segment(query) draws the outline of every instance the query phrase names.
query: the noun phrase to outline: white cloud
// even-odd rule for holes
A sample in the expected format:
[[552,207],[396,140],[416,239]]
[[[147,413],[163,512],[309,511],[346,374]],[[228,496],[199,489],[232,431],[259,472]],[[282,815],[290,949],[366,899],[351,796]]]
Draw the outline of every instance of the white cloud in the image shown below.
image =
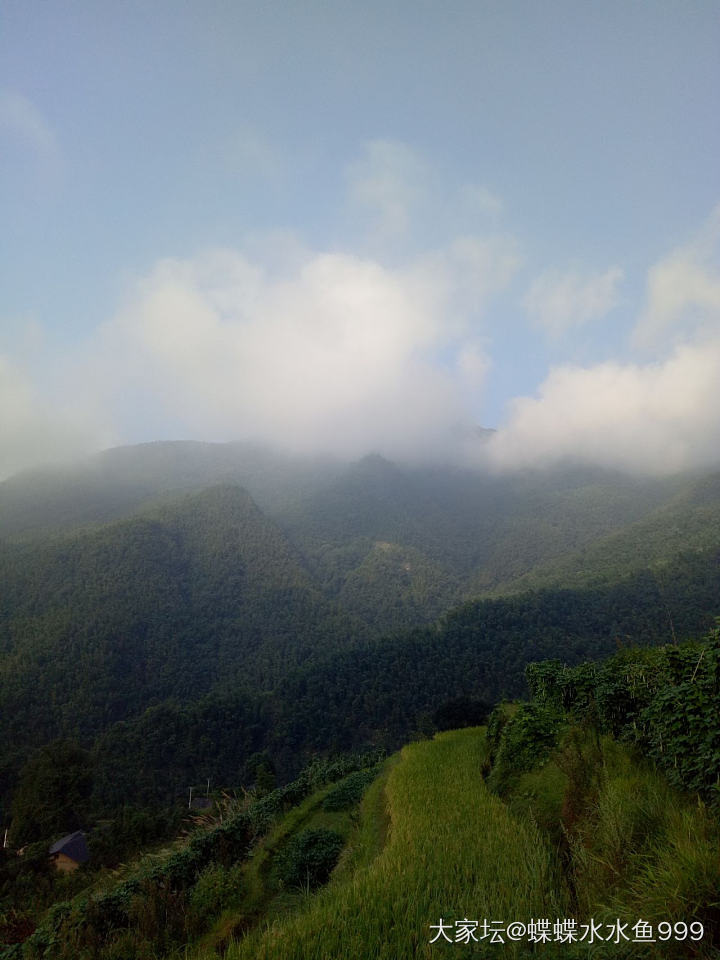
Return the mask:
[[646,365],[607,363],[592,367],[562,367],[552,370],[535,398],[525,397],[513,401],[508,421],[491,440],[487,448],[492,465],[507,469],[547,465],[565,460],[596,464],[635,472],[670,473],[688,468],[716,464],[720,458],[720,404],[716,401],[720,374],[720,338],[678,347],[666,361]]
[[382,237],[400,237],[407,231],[412,212],[425,197],[428,173],[425,163],[411,148],[401,142],[382,140],[368,142],[363,157],[349,166],[346,174],[350,204],[369,217],[374,230]]
[[633,334],[636,344],[643,346],[655,346],[669,336],[677,341],[701,330],[720,329],[720,206],[718,206],[696,237],[688,243],[677,248],[650,269],[648,274],[646,306]]
[[[314,253],[282,270],[271,256],[273,271],[237,251],[213,251],[192,260],[164,260],[140,283],[131,301],[101,332],[92,363],[96,390],[104,394],[104,403],[121,417],[130,393],[141,394],[147,410],[161,409],[184,425],[187,435],[205,439],[256,438],[294,449],[330,450],[353,457],[375,449],[393,456],[412,456],[428,449],[446,453],[451,427],[464,420],[463,395],[470,377],[478,388],[488,365],[461,322],[447,323],[448,303],[465,285],[483,291],[483,299],[498,286],[498,274],[510,275],[509,254],[504,248],[495,257],[483,243],[469,239],[446,257],[404,269],[388,269],[375,261],[345,254]],[[448,350],[459,355],[456,367],[439,362],[437,355]]]
[[[565,366],[552,369],[534,397],[521,397],[511,403],[507,420],[486,446],[486,457],[496,468],[513,469],[572,460],[640,472],[665,473],[720,464],[720,404],[717,397],[720,380],[720,206],[691,242],[677,248],[648,270],[646,304],[633,334],[634,341],[656,348],[656,360],[643,363],[609,362],[587,367]],[[559,309],[549,316],[548,323],[563,310]]]
[[623,277],[623,271],[613,266],[601,274],[585,276],[575,272],[562,273],[557,271],[549,271],[541,275],[534,281],[524,299],[523,305],[535,325],[545,329],[551,336],[559,336],[571,328],[603,317],[617,305],[617,289]]
[[[470,437],[490,364],[486,318],[492,298],[509,287],[521,263],[519,244],[511,235],[455,235],[442,246],[391,267],[369,256],[310,250],[292,233],[280,232],[251,239],[242,250],[212,250],[191,259],[160,260],[130,292],[126,304],[87,342],[82,353],[54,366],[61,404],[42,401],[16,363],[0,364],[0,441],[6,471],[84,447],[91,437],[108,436],[88,414],[130,438],[185,437],[209,440],[256,439],[288,448],[356,456],[375,450],[397,458],[460,455],[457,437]],[[720,275],[715,259],[720,241],[720,207],[697,237],[649,270],[646,304],[634,336],[657,346],[655,363],[611,362],[584,367],[565,365],[551,370],[535,396],[515,399],[500,430],[483,444],[482,461],[498,469],[515,469],[572,460],[636,471],[666,472],[717,463],[720,458]],[[404,231],[413,208],[426,202],[427,170],[405,146],[376,140],[350,174],[353,199],[372,211],[383,231]],[[615,266],[600,274],[547,273],[537,278],[524,300],[534,321],[554,335],[604,315],[615,305],[622,272]],[[37,378],[49,393],[49,378]]]
[[19,366],[8,358],[0,355],[0,479],[39,463],[69,459],[82,455],[113,439],[110,433],[99,428],[85,404],[84,408],[75,408],[59,399],[53,402],[41,398],[33,387],[31,379]]

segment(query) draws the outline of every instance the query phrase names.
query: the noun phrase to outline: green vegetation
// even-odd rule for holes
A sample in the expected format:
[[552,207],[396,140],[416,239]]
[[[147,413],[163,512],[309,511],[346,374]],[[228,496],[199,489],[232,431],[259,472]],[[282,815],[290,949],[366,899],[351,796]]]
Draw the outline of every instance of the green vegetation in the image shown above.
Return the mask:
[[[188,942],[201,958],[237,939],[236,951],[273,950],[326,927],[332,903],[345,920],[340,933],[361,956],[366,948],[351,939],[359,894],[378,904],[368,913],[367,944],[424,955],[428,923],[461,918],[461,882],[490,910],[509,908],[513,883],[532,900],[541,875],[551,902],[581,918],[647,905],[653,916],[700,917],[716,938],[716,816],[720,776],[718,636],[687,644],[712,626],[720,593],[720,483],[717,475],[641,480],[586,469],[496,477],[445,468],[401,467],[375,456],[351,465],[287,458],[244,445],[155,444],[108,452],[82,467],[25,476],[0,484],[0,822],[25,855],[0,854],[0,942],[26,943],[26,956],[126,958],[181,955]],[[488,877],[467,834],[469,868],[444,830],[452,807],[479,810],[507,845],[512,831],[521,839],[517,874]],[[387,767],[339,768],[333,777],[299,774],[316,757],[377,748],[386,753],[434,732],[484,724],[492,704],[530,695],[528,703],[504,704],[489,716],[487,742],[472,732],[415,744]],[[57,877],[46,862],[48,843],[81,826],[88,836],[92,860],[72,876]],[[188,787],[211,779],[216,805],[179,840]],[[252,793],[252,804],[222,800],[223,785]],[[419,867],[403,833],[409,823],[418,833]],[[444,787],[419,771],[423,763],[443,769]],[[397,898],[397,934],[385,904]],[[411,903],[440,909],[422,920]],[[431,853],[430,816],[442,847]],[[421,892],[424,869],[438,890]],[[467,780],[449,754],[469,765]]]
[[[596,924],[602,956],[635,958],[639,948],[646,957],[720,957],[720,823],[704,804],[678,791],[628,744],[601,731],[612,723],[623,740],[641,744],[650,733],[642,718],[675,732],[676,741],[664,739],[666,752],[676,757],[687,725],[698,724],[698,701],[704,702],[703,728],[714,732],[711,742],[718,745],[720,682],[717,666],[720,637],[717,630],[702,644],[623,653],[601,664],[585,664],[573,670],[556,663],[537,663],[527,671],[534,700],[518,707],[500,706],[492,716],[487,746],[477,730],[457,731],[404,749],[385,786],[391,826],[385,849],[351,873],[340,871],[325,891],[300,908],[295,918],[279,918],[266,930],[246,935],[227,955],[235,960],[258,957],[281,960],[326,960],[338,956],[394,958],[432,956],[429,925],[442,918],[453,938],[456,919],[510,917],[528,922],[529,918],[574,918],[578,939]],[[699,784],[696,765],[669,764],[686,786],[705,792],[716,811],[720,752],[702,757],[708,773]],[[542,947],[546,956],[578,958],[595,955],[587,943],[550,943]],[[634,943],[637,921],[653,926],[655,943]],[[535,955],[531,944],[504,945],[504,955]],[[470,943],[464,951],[484,957],[483,945]],[[687,683],[698,684],[699,698],[687,696]],[[627,939],[615,933],[618,920],[628,932]],[[685,695],[667,699],[670,686]],[[652,705],[664,704],[661,721]],[[480,770],[490,771],[484,786]]]
[[58,741],[39,748],[30,758],[22,769],[12,806],[12,841],[17,847],[51,835],[70,833],[83,827],[88,818],[90,793],[92,788],[91,759],[88,753],[69,741]]
[[[489,739],[492,763],[487,782],[518,815],[532,818],[560,850],[577,912],[609,923],[616,917],[633,924],[639,917],[657,927],[661,923],[702,923],[706,934],[697,956],[720,956],[720,864],[716,853],[720,840],[720,629],[714,629],[704,642],[646,650],[627,650],[601,663],[585,663],[573,669],[557,661],[534,664],[527,669],[533,700],[512,710],[500,706],[490,720]],[[672,939],[649,956],[687,956],[688,944]],[[634,956],[631,945],[616,948],[618,956]]]
[[343,846],[343,837],[333,830],[321,829],[306,829],[294,836],[277,859],[275,866],[277,876],[282,886],[312,890],[327,882],[336,864]]
[[330,792],[323,802],[323,808],[328,811],[345,810],[359,803],[365,790],[378,774],[377,768],[359,771],[349,776],[339,785]]
[[[624,651],[602,662],[569,667],[555,660],[528,667],[529,703],[498,705],[487,727],[451,731],[411,744],[380,768],[374,755],[312,766],[296,782],[224,813],[220,823],[193,833],[188,840],[134,866],[120,883],[81,893],[68,903],[56,903],[23,947],[11,948],[6,957],[111,960],[126,957],[209,959],[221,952],[230,960],[330,960],[341,955],[362,959],[432,957],[443,945],[431,942],[443,923],[444,937],[456,941],[471,920],[526,924],[547,917],[550,942],[541,945],[546,957],[576,960],[595,955],[636,958],[635,928],[640,920],[655,930],[655,943],[642,943],[643,956],[720,958],[719,774],[720,628],[701,643]],[[503,940],[504,956],[524,957],[537,953],[526,932],[516,941]],[[703,766],[678,760],[688,731],[700,745]],[[480,926],[477,940],[451,945],[469,955],[487,956]],[[560,923],[569,917],[575,941],[558,943]],[[664,744],[653,765],[638,752],[655,742]],[[658,770],[660,766],[687,789],[682,793]],[[595,948],[583,942],[594,928]]]
[[562,915],[567,908],[567,893],[556,872],[552,852],[533,825],[513,819],[504,804],[486,790],[478,773],[484,754],[484,739],[477,729],[441,734],[436,739],[407,746],[389,775],[385,790],[391,826],[384,849],[371,861],[363,863],[349,876],[343,873],[293,918],[275,923],[265,932],[250,934],[228,952],[228,958],[276,958],[280,960],[320,960],[346,956],[364,960],[401,960],[412,957],[431,957],[437,951],[428,943],[432,936],[430,924],[476,916]]
[[[608,654],[627,637],[646,644],[686,638],[706,629],[716,604],[720,487],[715,476],[644,480],[581,469],[498,477],[447,468],[400,467],[376,456],[348,465],[281,457],[251,445],[151,444],[109,451],[81,467],[29,475],[0,483],[0,738],[0,817],[9,824],[9,804],[21,770],[33,750],[61,737],[93,753],[93,817],[106,818],[129,800],[136,806],[169,804],[192,782],[253,782],[248,758],[267,750],[280,782],[294,776],[314,752],[354,749],[376,741],[393,750],[453,697],[477,697],[489,703],[522,693],[525,663],[561,653],[569,662]],[[450,608],[461,600],[525,583],[562,583],[550,592]],[[570,572],[545,577],[551,564],[582,558],[583,577],[569,593]]]
[[[31,936],[4,956],[50,960],[80,957],[115,957],[118,950],[131,950],[134,957],[156,952],[168,953],[202,930],[225,906],[237,901],[246,889],[253,896],[252,870],[246,871],[239,866],[257,851],[258,843],[291,807],[295,807],[322,785],[335,782],[358,770],[376,767],[378,754],[353,756],[312,764],[295,781],[247,804],[232,805],[212,827],[194,831],[186,841],[141,859],[118,884],[106,875],[69,901],[55,902]],[[339,834],[324,828],[302,833],[283,849],[278,876],[290,885],[302,882],[298,871],[310,869],[309,886],[325,882],[343,842]],[[320,806],[327,788],[320,797],[308,801],[309,809]]]
[[[215,694],[195,703],[165,702],[137,718],[111,727],[96,743],[95,795],[108,807],[130,792],[147,803],[172,798],[173,791],[211,775],[214,782],[227,782],[254,751],[268,750],[281,781],[292,775],[315,752],[343,752],[378,744],[389,750],[397,749],[427,720],[432,730],[432,717],[447,703],[461,696],[489,703],[526,693],[524,669],[529,662],[562,654],[568,663],[609,655],[630,637],[645,645],[671,640],[671,625],[678,639],[703,633],[712,623],[720,588],[720,566],[716,554],[685,556],[674,565],[668,590],[660,597],[654,578],[645,572],[612,586],[594,590],[556,591],[466,605],[447,615],[437,626],[418,629],[309,658],[306,664],[289,672],[272,690],[262,694]],[[143,769],[138,771],[136,757],[143,755]]]

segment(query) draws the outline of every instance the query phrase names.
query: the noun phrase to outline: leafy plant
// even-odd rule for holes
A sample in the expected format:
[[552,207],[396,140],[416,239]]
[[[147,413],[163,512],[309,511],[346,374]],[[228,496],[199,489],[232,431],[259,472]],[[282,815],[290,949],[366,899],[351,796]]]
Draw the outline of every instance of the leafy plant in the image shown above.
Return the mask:
[[301,832],[292,838],[276,860],[276,868],[278,877],[285,886],[313,889],[327,882],[340,854],[343,844],[342,837],[334,831],[323,829],[309,829]]

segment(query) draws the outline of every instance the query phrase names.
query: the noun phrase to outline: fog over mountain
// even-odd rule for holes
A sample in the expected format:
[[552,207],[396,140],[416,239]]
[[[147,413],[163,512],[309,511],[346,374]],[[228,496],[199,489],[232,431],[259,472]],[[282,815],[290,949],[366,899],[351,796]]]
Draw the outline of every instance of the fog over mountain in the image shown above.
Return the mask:
[[[659,475],[717,463],[720,417],[715,387],[720,371],[720,221],[717,132],[707,121],[720,88],[710,12],[652,11],[652,30],[642,12],[614,3],[612,17],[589,7],[568,20],[567,47],[552,18],[512,1],[496,11],[463,4],[451,21],[428,9],[417,21],[377,4],[371,14],[357,10],[217,9],[206,19],[199,3],[183,18],[162,0],[151,23],[134,1],[103,18],[89,9],[67,10],[39,22],[17,6],[0,41],[6,73],[0,79],[0,186],[13,245],[2,258],[4,298],[0,311],[0,475],[111,446],[155,440],[256,441],[290,452],[331,454],[352,460],[374,451],[398,461],[450,461],[503,471],[570,461]],[[489,443],[476,443],[478,425],[498,430]],[[96,77],[92,92],[79,76]]]
[[[630,362],[614,359],[590,365],[568,364],[552,368],[534,396],[515,398],[490,442],[476,443],[472,418],[483,413],[479,398],[492,361],[474,333],[469,302],[480,303],[510,278],[517,262],[510,242],[463,238],[441,253],[396,269],[357,255],[299,252],[292,264],[257,260],[234,250],[215,250],[191,260],[165,260],[135,285],[123,308],[73,353],[62,358],[42,391],[18,365],[5,358],[0,367],[0,426],[4,476],[40,460],[73,454],[140,430],[153,439],[171,433],[197,439],[262,441],[293,452],[330,453],[351,459],[373,450],[400,460],[452,460],[503,471],[569,460],[647,473],[666,473],[716,463],[720,437],[720,405],[715,401],[720,362],[720,275],[713,262],[720,235],[720,211],[698,239],[665,257],[649,271],[645,308],[631,335],[648,346],[643,359]],[[583,315],[582,291],[567,289],[563,297]]]

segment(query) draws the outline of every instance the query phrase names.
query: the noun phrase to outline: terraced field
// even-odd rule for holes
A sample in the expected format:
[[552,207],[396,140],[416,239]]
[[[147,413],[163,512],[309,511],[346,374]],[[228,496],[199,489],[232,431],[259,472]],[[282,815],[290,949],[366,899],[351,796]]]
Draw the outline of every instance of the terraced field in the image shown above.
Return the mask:
[[[484,734],[476,729],[451,732],[405,747],[393,767],[374,783],[364,798],[362,819],[330,884],[292,917],[275,919],[230,948],[227,960],[335,960],[399,960],[437,956],[444,944],[450,956],[486,955],[489,944],[430,943],[440,919],[455,932],[455,921],[470,918],[510,921],[529,917],[567,916],[568,892],[554,865],[553,853],[532,823],[515,819],[504,804],[486,790],[480,774],[485,748]],[[522,945],[504,944],[502,957],[523,956]],[[386,842],[379,848],[386,827]]]

